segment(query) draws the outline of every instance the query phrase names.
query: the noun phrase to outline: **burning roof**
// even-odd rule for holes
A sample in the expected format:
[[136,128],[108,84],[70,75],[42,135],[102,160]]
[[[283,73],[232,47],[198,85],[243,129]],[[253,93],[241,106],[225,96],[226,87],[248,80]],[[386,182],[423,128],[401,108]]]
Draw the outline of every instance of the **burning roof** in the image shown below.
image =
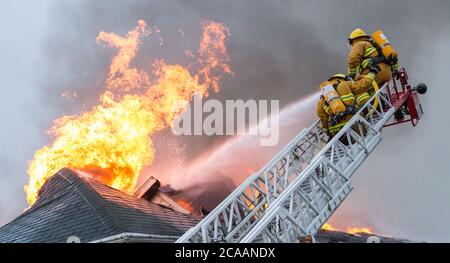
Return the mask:
[[131,196],[103,184],[93,179],[68,169],[63,169],[48,179],[41,189],[37,201],[28,210],[8,224],[0,228],[0,242],[66,242],[68,237],[73,236],[80,238],[81,242],[88,242],[125,233],[131,233],[157,236],[164,241],[171,241],[199,222],[196,218],[157,204],[153,203],[141,198]]
[[133,67],[144,37],[153,34],[145,21],[139,20],[136,27],[123,37],[114,33],[100,32],[97,38],[97,42],[116,49],[117,53],[112,59],[107,78],[103,86],[103,92],[99,99],[99,104],[88,111],[72,116],[63,116],[55,120],[52,128],[48,131],[54,138],[53,142],[43,147],[36,152],[28,167],[29,180],[25,188],[28,204],[31,205],[36,201],[37,193],[47,179],[59,170],[65,167],[86,171],[92,174],[98,174],[97,179],[106,184],[127,193],[132,193],[143,168],[152,165],[155,153],[151,135],[169,127],[174,119],[184,112],[184,108],[195,93],[206,98],[210,91],[219,92],[220,73],[231,74],[231,70],[228,64],[229,60],[225,43],[230,33],[227,27],[213,21],[205,21],[202,26],[199,46],[191,65],[168,64],[162,59],[156,59],[144,69]]
[[[48,179],[41,189],[37,200],[29,209],[11,222],[0,228],[0,242],[16,242],[20,243],[37,242],[52,243],[67,242],[69,237],[77,237],[82,242],[173,242],[186,231],[198,223],[198,218],[169,208],[166,195],[153,188],[159,183],[151,184],[154,178],[149,181],[149,191],[154,192],[151,198],[145,193],[141,197],[128,195],[81,173],[65,168]],[[321,230],[316,238],[316,242],[331,242],[335,243],[346,242],[356,243],[361,242],[365,243],[372,234],[364,233],[352,234],[335,231]],[[192,205],[197,206],[207,196],[219,187],[227,185],[227,178],[222,178],[222,184],[218,184],[216,180],[210,184],[202,184],[197,187],[172,192],[171,196],[179,196],[187,198],[192,194],[198,195],[197,199],[192,201]],[[379,237],[380,242],[408,242],[407,240]],[[206,204],[207,210],[212,208],[214,204],[210,202]],[[215,201],[220,203],[221,196]],[[233,185],[228,183],[229,188]]]

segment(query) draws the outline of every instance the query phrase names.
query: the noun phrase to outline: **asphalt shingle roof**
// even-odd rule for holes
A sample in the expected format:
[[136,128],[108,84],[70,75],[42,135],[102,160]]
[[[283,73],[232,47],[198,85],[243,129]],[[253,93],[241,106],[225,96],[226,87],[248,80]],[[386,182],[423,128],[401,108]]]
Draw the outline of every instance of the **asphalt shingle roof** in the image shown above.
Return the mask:
[[168,236],[180,236],[188,229],[198,223],[195,218],[158,205],[143,199],[133,197],[94,180],[80,175],[69,169],[65,168],[49,178],[40,191],[38,200],[33,206],[11,222],[0,228],[0,242],[65,242],[69,236],[78,236],[83,243],[126,232]]

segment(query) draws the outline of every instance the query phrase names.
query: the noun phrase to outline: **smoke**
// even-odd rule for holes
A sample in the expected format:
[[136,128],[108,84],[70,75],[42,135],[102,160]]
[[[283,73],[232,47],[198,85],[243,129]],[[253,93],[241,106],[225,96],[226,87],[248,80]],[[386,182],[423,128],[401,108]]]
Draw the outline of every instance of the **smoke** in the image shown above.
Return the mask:
[[[154,36],[144,41],[140,54],[142,58],[135,63],[144,68],[154,58],[165,58],[170,63],[183,63],[187,61],[183,52],[187,49],[197,50],[201,21],[211,18],[228,26],[232,34],[228,46],[235,77],[223,79],[222,91],[210,97],[217,99],[279,99],[282,108],[314,92],[319,83],[332,74],[346,70],[347,34],[357,26],[370,31],[382,27],[399,51],[401,64],[406,66],[413,80],[429,84],[429,93],[423,97],[425,116],[418,128],[402,127],[386,129],[383,142],[354,176],[354,192],[332,219],[334,224],[372,225],[378,232],[420,240],[449,241],[450,229],[445,223],[450,220],[446,190],[450,186],[448,158],[450,146],[445,137],[450,130],[445,100],[450,94],[446,85],[449,56],[450,34],[448,30],[450,23],[450,2],[409,0],[398,1],[376,0],[363,2],[355,0],[333,1],[299,1],[167,0],[143,1],[80,0],[76,1],[54,1],[49,14],[46,36],[42,44],[43,59],[39,64],[38,84],[41,109],[46,115],[36,128],[43,130],[51,126],[51,121],[62,114],[73,114],[89,108],[97,102],[114,50],[102,48],[94,42],[99,31],[114,32],[124,35],[140,18],[160,28],[164,43],[162,47]],[[171,167],[164,161],[172,158],[174,146],[185,154],[175,162],[191,161],[224,143],[229,138],[196,136],[172,138],[168,132],[159,134],[155,139],[156,154],[155,167]],[[309,124],[313,111],[307,116],[298,116],[298,124],[283,133],[294,134]],[[79,97],[70,102],[58,95],[63,91],[76,92]],[[27,149],[27,154],[21,153],[23,163],[32,158],[33,152]],[[18,188],[16,198],[24,198],[23,192]]]
[[[145,40],[140,51],[138,65],[149,68],[149,62],[156,58],[165,58],[170,63],[182,63],[186,61],[184,54],[185,49],[197,50],[201,22],[206,19],[212,19],[222,23],[229,27],[232,35],[228,44],[233,70],[237,73],[234,78],[224,78],[222,91],[210,97],[222,100],[231,99],[279,99],[282,107],[314,91],[319,82],[332,73],[342,59],[317,38],[314,25],[292,19],[286,6],[268,1],[251,0],[238,3],[231,1],[203,1],[199,0],[183,1],[104,1],[60,1],[54,5],[52,15],[52,24],[44,47],[47,53],[46,72],[52,72],[43,79],[42,86],[51,96],[45,96],[46,104],[50,103],[53,113],[76,113],[96,103],[106,72],[113,51],[105,49],[95,44],[94,40],[99,31],[113,31],[123,35],[133,27],[138,19],[144,19],[150,24],[160,28],[164,44],[161,48],[155,36]],[[205,149],[223,142],[227,137],[190,136],[181,139],[185,146],[187,159],[193,158]],[[163,132],[155,141],[156,148],[159,152],[155,161],[156,168],[161,164],[160,160],[166,160],[164,151],[166,138],[171,132]],[[59,94],[66,91],[78,93],[78,99],[72,102],[61,98]],[[179,138],[173,138],[173,143],[180,145]],[[55,114],[50,114],[49,118],[54,120]]]
[[450,44],[450,35],[446,33],[436,38],[430,38],[430,43],[414,50],[415,62],[411,66],[409,72],[416,78],[427,83],[429,88],[428,93],[421,98],[425,114],[419,126],[413,129],[409,125],[405,126],[386,129],[383,135],[384,139],[377,150],[360,169],[355,176],[354,185],[356,189],[351,197],[338,212],[334,219],[337,223],[346,220],[356,223],[366,222],[373,225],[375,229],[394,236],[406,237],[418,240],[449,242],[450,229],[447,223],[450,218],[450,212],[448,200],[448,190],[450,186],[450,165],[449,161],[450,151],[450,143],[448,136],[450,129],[448,118],[449,111],[445,108],[450,92],[446,85],[449,79],[447,62],[450,58],[450,52],[447,48]]
[[27,161],[35,150],[42,145],[39,137],[41,130],[36,121],[47,114],[45,107],[35,99],[39,96],[40,91],[34,78],[38,73],[39,65],[38,61],[40,46],[40,34],[45,26],[46,19],[45,1],[38,3],[20,0],[18,1],[5,2],[1,3],[0,30],[4,39],[0,43],[0,67],[2,86],[0,109],[0,122],[3,126],[0,130],[0,217],[0,225],[6,223],[23,211],[26,206],[23,189],[27,177],[26,173]]
[[[271,116],[279,118],[281,133],[279,143],[275,145],[262,147],[260,141],[265,136],[248,134],[233,137],[220,146],[205,150],[204,153],[191,162],[178,164],[172,163],[171,169],[167,170],[158,177],[165,180],[176,188],[195,187],[196,184],[200,184],[211,181],[216,182],[216,175],[223,175],[227,177],[237,185],[241,184],[251,174],[258,171],[262,167],[294,137],[302,127],[314,122],[313,113],[313,108],[316,102],[317,94],[313,94],[299,101],[288,106],[276,116]],[[256,129],[257,125],[250,128]],[[304,115],[302,119],[297,117]]]
[[[342,1],[324,4],[321,0],[303,9],[300,5],[293,5],[291,11],[299,16],[319,26],[318,34],[323,41],[332,44],[337,43],[337,49],[344,50],[345,36],[342,32],[348,32],[358,25],[369,31],[381,28],[385,31],[400,53],[400,63],[407,68],[413,83],[424,82],[429,85],[429,92],[421,98],[425,113],[424,118],[417,128],[412,128],[408,125],[384,129],[383,134],[384,140],[371,156],[359,169],[353,178],[354,191],[330,220],[335,225],[342,228],[354,225],[368,225],[373,227],[377,233],[417,240],[449,242],[450,230],[447,223],[450,218],[450,211],[448,201],[448,190],[450,186],[450,166],[448,160],[450,153],[450,143],[447,137],[449,133],[448,110],[444,106],[450,93],[447,87],[450,53],[447,48],[450,44],[450,33],[447,28],[450,24],[450,3],[446,1],[423,2],[419,1],[373,1],[366,3],[351,1]],[[319,9],[321,15],[317,16]]]

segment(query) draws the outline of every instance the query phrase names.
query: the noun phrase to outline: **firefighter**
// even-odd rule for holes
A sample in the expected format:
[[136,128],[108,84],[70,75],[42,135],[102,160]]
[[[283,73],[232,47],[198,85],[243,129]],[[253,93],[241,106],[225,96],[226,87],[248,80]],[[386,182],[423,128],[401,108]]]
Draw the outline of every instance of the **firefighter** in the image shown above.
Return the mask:
[[381,70],[378,65],[374,65],[369,69],[369,73],[367,75],[363,75],[356,77],[356,80],[353,80],[348,76],[342,73],[339,73],[332,76],[328,81],[331,81],[339,83],[337,87],[338,90],[344,89],[340,86],[348,86],[345,88],[350,90],[354,96],[358,108],[364,105],[370,97],[369,90],[373,88],[372,84],[376,77],[376,74]]
[[[360,107],[364,105],[370,97],[368,93],[376,76],[380,71],[380,67],[374,65],[369,68],[369,73],[364,76],[359,76],[358,80],[354,81],[344,74],[339,73],[334,75],[327,81],[322,83],[320,86],[322,93],[317,105],[317,114],[320,119],[322,128],[327,134],[330,139],[339,132],[342,127],[350,120]],[[331,92],[331,95],[326,94]]]
[[398,72],[398,61],[393,61],[388,63],[385,57],[378,51],[376,43],[361,29],[357,27],[350,35],[348,39],[351,50],[348,55],[348,74],[353,78],[355,78],[357,74],[362,75],[368,74],[370,65],[378,65],[381,69],[379,73],[377,74],[375,79],[379,87],[383,86],[386,83],[391,80],[392,76],[391,66],[394,72]]

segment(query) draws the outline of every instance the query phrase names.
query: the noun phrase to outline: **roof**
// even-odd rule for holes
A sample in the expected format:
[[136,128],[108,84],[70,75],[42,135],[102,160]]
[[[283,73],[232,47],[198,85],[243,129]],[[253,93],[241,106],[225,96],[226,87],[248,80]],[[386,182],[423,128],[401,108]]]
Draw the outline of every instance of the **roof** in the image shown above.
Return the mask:
[[160,191],[165,193],[172,198],[176,200],[183,200],[187,201],[192,208],[192,212],[194,215],[201,216],[199,212],[203,207],[207,211],[212,211],[216,207],[235,190],[237,186],[234,183],[230,177],[225,176],[218,174],[213,177],[209,178],[205,181],[201,182],[197,182],[193,185],[177,190],[171,189],[171,187],[166,185],[160,188]]
[[134,233],[159,236],[180,236],[191,227],[197,224],[198,220],[192,217],[158,205],[141,198],[133,197],[85,176],[80,175],[70,169],[64,168],[47,180],[39,193],[39,198],[33,206],[11,222],[0,228],[0,242],[66,242],[68,237],[73,236],[80,238],[81,242],[88,242],[125,233]]
[[386,237],[374,234],[361,233],[353,234],[337,231],[333,231],[325,230],[321,229],[317,234],[315,238],[316,242],[323,243],[409,243],[416,242],[410,240],[391,237]]

